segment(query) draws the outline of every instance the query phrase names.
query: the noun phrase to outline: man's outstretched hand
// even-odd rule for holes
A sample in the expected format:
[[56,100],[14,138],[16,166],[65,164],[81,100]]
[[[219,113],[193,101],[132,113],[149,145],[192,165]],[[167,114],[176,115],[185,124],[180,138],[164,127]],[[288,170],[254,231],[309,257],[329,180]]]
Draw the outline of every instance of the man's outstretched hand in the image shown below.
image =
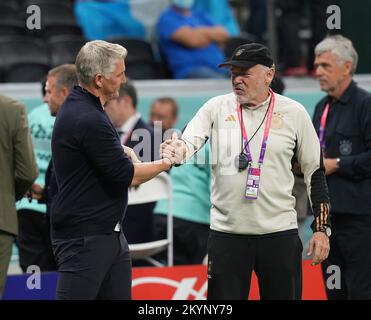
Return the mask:
[[172,164],[180,164],[183,160],[185,158],[186,152],[186,147],[184,142],[179,139],[178,140],[177,134],[175,131],[172,135],[171,139],[168,139],[163,142],[160,146],[160,157],[165,159],[166,158],[170,160]]

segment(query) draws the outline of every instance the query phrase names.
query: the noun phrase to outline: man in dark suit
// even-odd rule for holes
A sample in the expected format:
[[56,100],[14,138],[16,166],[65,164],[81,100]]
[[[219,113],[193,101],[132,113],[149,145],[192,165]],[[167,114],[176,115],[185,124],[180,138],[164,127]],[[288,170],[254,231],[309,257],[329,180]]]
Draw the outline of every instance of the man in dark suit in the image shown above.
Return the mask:
[[[137,103],[138,101],[136,89],[130,81],[120,86],[119,95],[117,99],[111,100],[105,105],[105,110],[119,134],[122,145],[132,148],[138,157],[143,162],[149,162],[159,158],[158,155],[159,146],[154,146],[155,142],[153,128],[143,121],[142,117],[137,111]],[[132,205],[128,206],[123,226],[124,232],[129,244],[147,242],[153,240],[153,211],[156,201],[151,203]],[[163,142],[160,139],[159,143]]]
[[0,300],[4,288],[7,271],[11,255],[14,239],[18,232],[18,226],[15,202],[21,199],[38,175],[38,170],[33,150],[33,146],[28,126],[26,111],[25,107],[18,102],[0,94],[0,176],[1,174],[0,183]]

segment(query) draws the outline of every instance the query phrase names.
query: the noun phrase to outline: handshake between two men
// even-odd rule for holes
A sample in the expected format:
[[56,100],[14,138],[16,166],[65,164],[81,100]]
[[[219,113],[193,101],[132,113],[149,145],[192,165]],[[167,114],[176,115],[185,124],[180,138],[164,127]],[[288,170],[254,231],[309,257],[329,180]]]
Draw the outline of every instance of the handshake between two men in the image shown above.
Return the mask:
[[[171,139],[165,140],[160,146],[160,158],[166,161],[170,160],[169,164],[173,165],[176,164],[180,164],[185,157],[186,153],[186,148],[185,143],[178,138],[176,132],[174,132]],[[132,148],[122,145],[124,151],[134,164],[141,163],[141,160],[139,160],[135,152]]]
[[186,148],[185,143],[177,138],[177,134],[173,132],[172,138],[167,140],[160,145],[160,156],[161,160],[150,162],[141,162],[138,158],[133,149],[126,146],[122,146],[125,153],[130,158],[134,165],[134,173],[132,181],[130,186],[137,186],[151,179],[161,172],[166,171],[170,169],[172,165],[181,163],[185,157],[186,153]]
[[186,156],[186,146],[184,142],[182,140],[178,139],[177,134],[175,131],[172,135],[171,139],[168,139],[163,142],[160,146],[160,158],[163,159],[167,159],[171,161],[171,165],[178,164],[179,164],[183,161]]

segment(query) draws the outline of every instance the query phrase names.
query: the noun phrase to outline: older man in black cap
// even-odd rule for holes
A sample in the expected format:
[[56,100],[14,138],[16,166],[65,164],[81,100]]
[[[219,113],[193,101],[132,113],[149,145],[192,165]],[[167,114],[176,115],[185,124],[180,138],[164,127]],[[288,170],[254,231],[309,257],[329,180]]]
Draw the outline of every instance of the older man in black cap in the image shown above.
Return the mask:
[[329,223],[329,200],[323,165],[320,145],[310,118],[304,107],[296,101],[275,93],[269,87],[275,73],[274,64],[268,49],[260,44],[252,43],[237,47],[230,60],[220,65],[230,67],[233,93],[215,97],[206,102],[187,126],[181,140],[173,138],[162,145],[161,152],[163,157],[173,157],[175,162],[179,163],[195,154],[210,137],[213,159],[211,228],[208,246],[208,299],[246,299],[249,293],[251,274],[254,269],[259,281],[260,295],[262,299],[301,299],[302,291],[302,244],[298,235],[297,216],[295,209],[295,199],[292,193],[294,178],[291,168],[293,159],[297,160],[303,172],[315,218],[312,225],[313,233],[307,255],[313,255],[312,265],[318,264],[328,257],[330,228]]

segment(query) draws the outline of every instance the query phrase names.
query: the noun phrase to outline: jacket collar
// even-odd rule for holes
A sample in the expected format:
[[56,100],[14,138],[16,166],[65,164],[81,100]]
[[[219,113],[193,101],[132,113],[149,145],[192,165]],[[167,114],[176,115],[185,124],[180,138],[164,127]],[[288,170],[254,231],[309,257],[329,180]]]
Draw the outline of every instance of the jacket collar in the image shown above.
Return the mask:
[[356,88],[356,84],[352,79],[352,82],[350,84],[339,99],[339,102],[342,104],[348,104],[349,101],[353,93]]
[[74,87],[74,91],[80,96],[90,100],[92,103],[102,111],[104,111],[104,110],[101,103],[100,98],[94,95],[87,90],[82,87],[78,85],[77,85],[75,86]]

